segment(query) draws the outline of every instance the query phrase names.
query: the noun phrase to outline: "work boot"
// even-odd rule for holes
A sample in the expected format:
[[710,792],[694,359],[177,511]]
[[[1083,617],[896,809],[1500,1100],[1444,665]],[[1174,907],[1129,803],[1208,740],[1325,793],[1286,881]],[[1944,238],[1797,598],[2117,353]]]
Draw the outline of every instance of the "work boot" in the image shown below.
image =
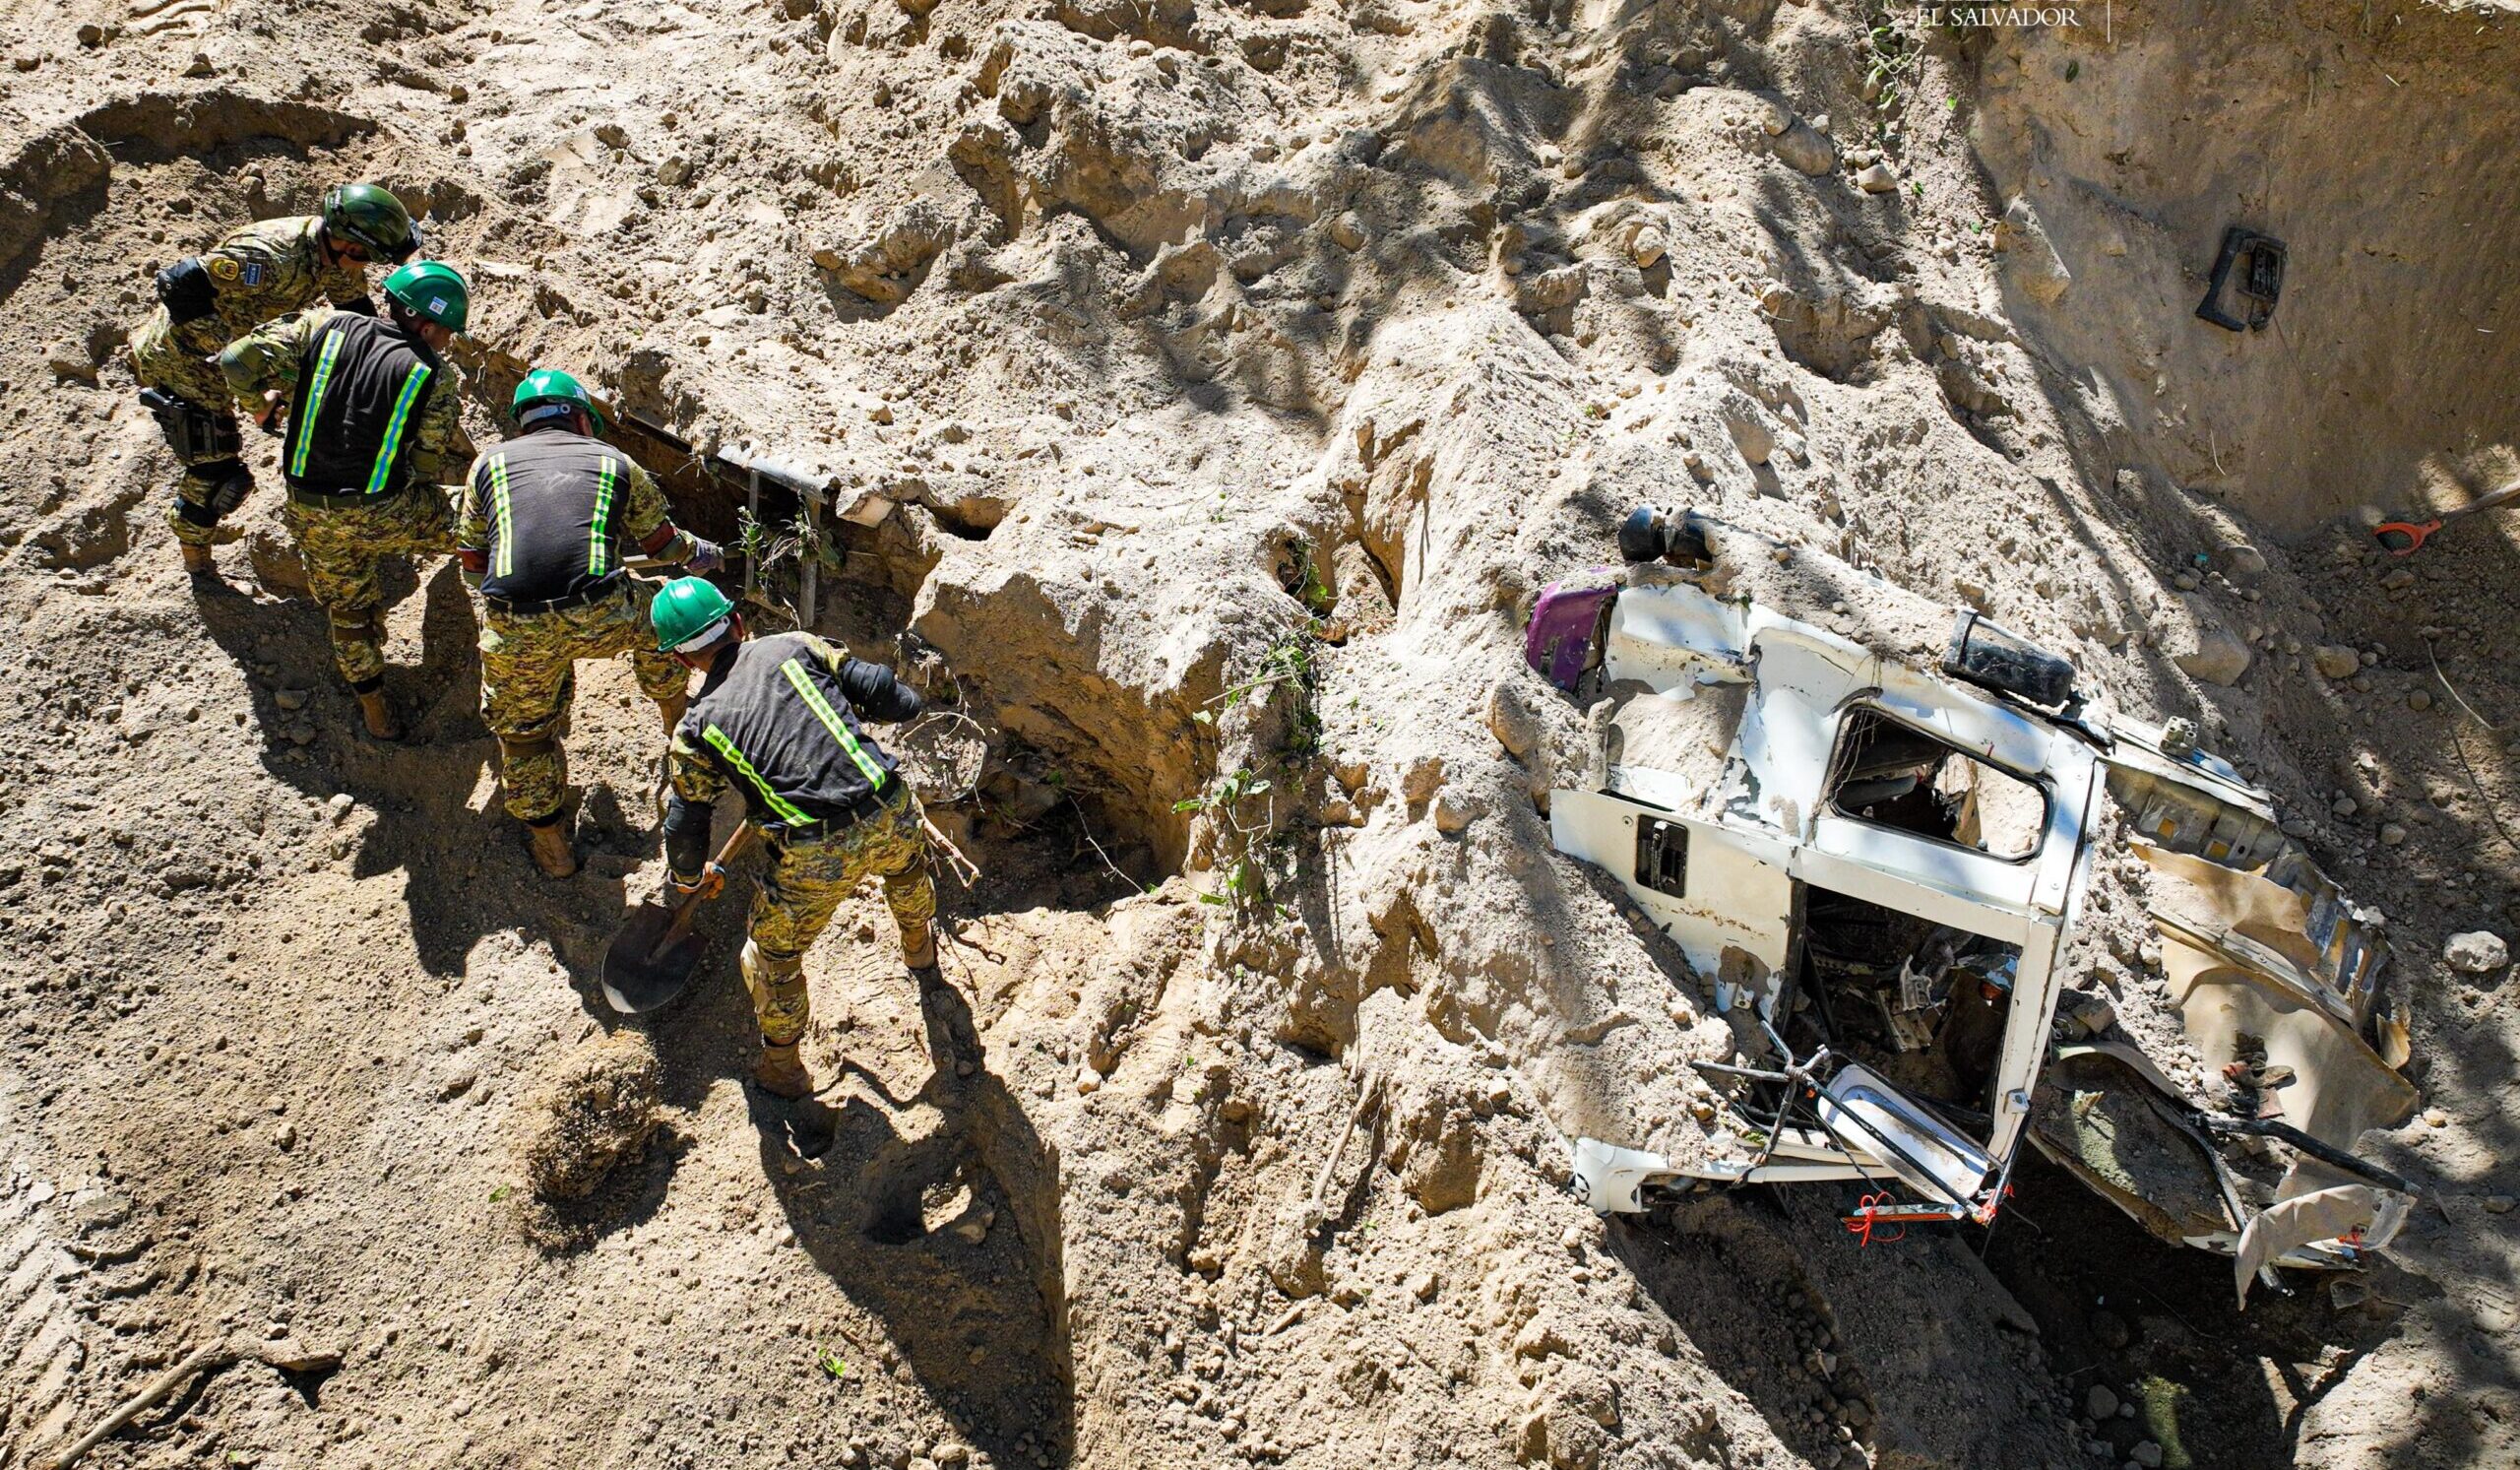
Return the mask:
[[913,971],[933,970],[937,963],[937,954],[932,926],[922,924],[915,930],[906,927],[901,929],[901,944],[906,967]]
[[356,696],[367,734],[372,737],[382,741],[398,740],[404,733],[388,702],[382,688],[358,693]]
[[804,1099],[816,1091],[812,1078],[801,1061],[798,1042],[776,1046],[765,1041],[754,1070],[754,1081],[767,1092],[791,1101]]
[[546,876],[556,879],[571,877],[579,868],[565,812],[554,814],[541,823],[527,823],[530,853],[538,869]]
[[211,546],[184,543],[178,543],[184,566],[188,574],[197,578],[217,575],[217,568],[214,554]]

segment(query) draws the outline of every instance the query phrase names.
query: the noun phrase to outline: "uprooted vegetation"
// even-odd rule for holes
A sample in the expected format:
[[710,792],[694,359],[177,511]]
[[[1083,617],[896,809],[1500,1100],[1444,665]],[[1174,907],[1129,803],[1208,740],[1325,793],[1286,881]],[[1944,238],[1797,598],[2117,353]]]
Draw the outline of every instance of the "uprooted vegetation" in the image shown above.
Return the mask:
[[[2508,752],[2484,723],[2513,706],[2499,537],[2476,520],[2401,565],[2333,512],[2413,503],[2420,460],[2487,470],[2516,429],[2495,394],[2511,90],[2498,10],[2114,15],[2112,31],[1957,32],[1889,10],[1789,5],[729,3],[524,16],[462,5],[130,13],[80,1],[4,21],[20,86],[0,102],[0,388],[11,409],[1,589],[17,628],[0,982],[0,1466],[52,1450],[230,1318],[348,1345],[319,1396],[223,1375],[94,1451],[94,1463],[1553,1464],[2069,1465],[2087,1458],[2447,1465],[2507,1457],[2514,1400],[2501,1207],[2502,975],[2438,962],[2448,933],[2509,927]],[[1576,1137],[1697,1158],[1731,1118],[1689,1063],[1740,1055],[1718,983],[1620,882],[1552,851],[1553,810],[1653,709],[1551,688],[1520,649],[1541,590],[1606,561],[1631,505],[1702,504],[1779,546],[1762,599],[1859,644],[1894,610],[1874,575],[1936,607],[1971,607],[2067,660],[2101,702],[2153,726],[2176,717],[2268,792],[2282,837],[2385,915],[2387,1001],[2422,1106],[2359,1142],[2426,1198],[2358,1297],[2302,1276],[2235,1316],[2141,1227],[2078,1202],[2115,1103],[2037,1102],[2063,1167],[2024,1163],[1994,1233],[1847,1234],[1837,1185],[1714,1194],[1605,1222],[1567,1192]],[[394,186],[475,286],[466,428],[480,443],[523,363],[581,370],[694,523],[731,539],[750,516],[758,616],[805,618],[934,690],[990,747],[933,812],[983,871],[945,885],[944,991],[923,995],[886,960],[887,918],[861,894],[810,957],[832,1142],[811,1160],[751,1116],[734,899],[686,1001],[625,1025],[593,982],[621,906],[657,885],[652,720],[622,669],[583,669],[570,745],[587,874],[543,884],[498,819],[464,589],[442,565],[392,582],[391,649],[414,742],[360,742],[287,561],[268,459],[222,592],[185,587],[157,517],[171,469],[118,360],[155,265],[352,175]],[[2154,930],[2148,858],[2100,867],[2059,1015],[2149,1025],[2180,955]],[[2230,335],[2192,315],[2229,223],[2282,237],[2290,275],[2266,329]],[[1801,962],[1860,999],[1888,949],[1837,944]]]

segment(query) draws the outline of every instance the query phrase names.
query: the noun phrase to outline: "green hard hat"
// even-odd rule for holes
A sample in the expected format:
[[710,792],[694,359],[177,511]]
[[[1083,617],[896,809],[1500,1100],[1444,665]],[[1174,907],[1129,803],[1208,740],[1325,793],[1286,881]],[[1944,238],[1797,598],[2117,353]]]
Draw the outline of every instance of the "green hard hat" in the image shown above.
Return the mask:
[[418,234],[404,205],[391,191],[371,184],[346,184],[332,188],[323,199],[322,218],[328,234],[361,245],[374,260],[399,262],[409,257],[418,247]]
[[692,644],[713,642],[734,610],[729,601],[718,588],[703,578],[687,575],[668,582],[652,601],[649,613],[662,652],[672,652]]
[[446,263],[431,260],[414,262],[399,267],[384,280],[384,292],[410,313],[457,333],[464,332],[469,313],[469,288],[460,273]]
[[584,410],[598,426],[603,423],[602,415],[579,381],[570,372],[554,369],[535,369],[527,374],[518,387],[511,401],[511,418],[521,421],[530,409],[546,404],[568,404]]

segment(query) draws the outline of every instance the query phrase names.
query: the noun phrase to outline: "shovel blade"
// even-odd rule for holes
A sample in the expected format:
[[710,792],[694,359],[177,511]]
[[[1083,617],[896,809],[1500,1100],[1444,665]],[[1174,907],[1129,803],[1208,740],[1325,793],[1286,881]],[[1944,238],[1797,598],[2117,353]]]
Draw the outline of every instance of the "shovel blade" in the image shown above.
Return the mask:
[[602,990],[608,1003],[620,1014],[638,1014],[658,1009],[675,999],[686,987],[706,947],[703,938],[690,932],[660,954],[656,948],[672,924],[672,911],[654,903],[643,903],[631,911],[605,952],[602,970]]

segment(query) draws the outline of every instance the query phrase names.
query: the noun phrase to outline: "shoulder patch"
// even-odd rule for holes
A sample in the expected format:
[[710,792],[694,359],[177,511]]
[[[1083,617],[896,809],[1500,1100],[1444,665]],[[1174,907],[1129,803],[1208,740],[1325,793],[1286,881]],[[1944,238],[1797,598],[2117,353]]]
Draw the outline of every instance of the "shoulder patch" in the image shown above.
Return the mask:
[[240,272],[239,263],[231,258],[223,256],[213,256],[209,262],[209,267],[213,275],[224,282],[233,282],[238,279]]
[[242,264],[238,279],[245,287],[257,287],[265,283],[271,276],[271,269],[260,262]]

